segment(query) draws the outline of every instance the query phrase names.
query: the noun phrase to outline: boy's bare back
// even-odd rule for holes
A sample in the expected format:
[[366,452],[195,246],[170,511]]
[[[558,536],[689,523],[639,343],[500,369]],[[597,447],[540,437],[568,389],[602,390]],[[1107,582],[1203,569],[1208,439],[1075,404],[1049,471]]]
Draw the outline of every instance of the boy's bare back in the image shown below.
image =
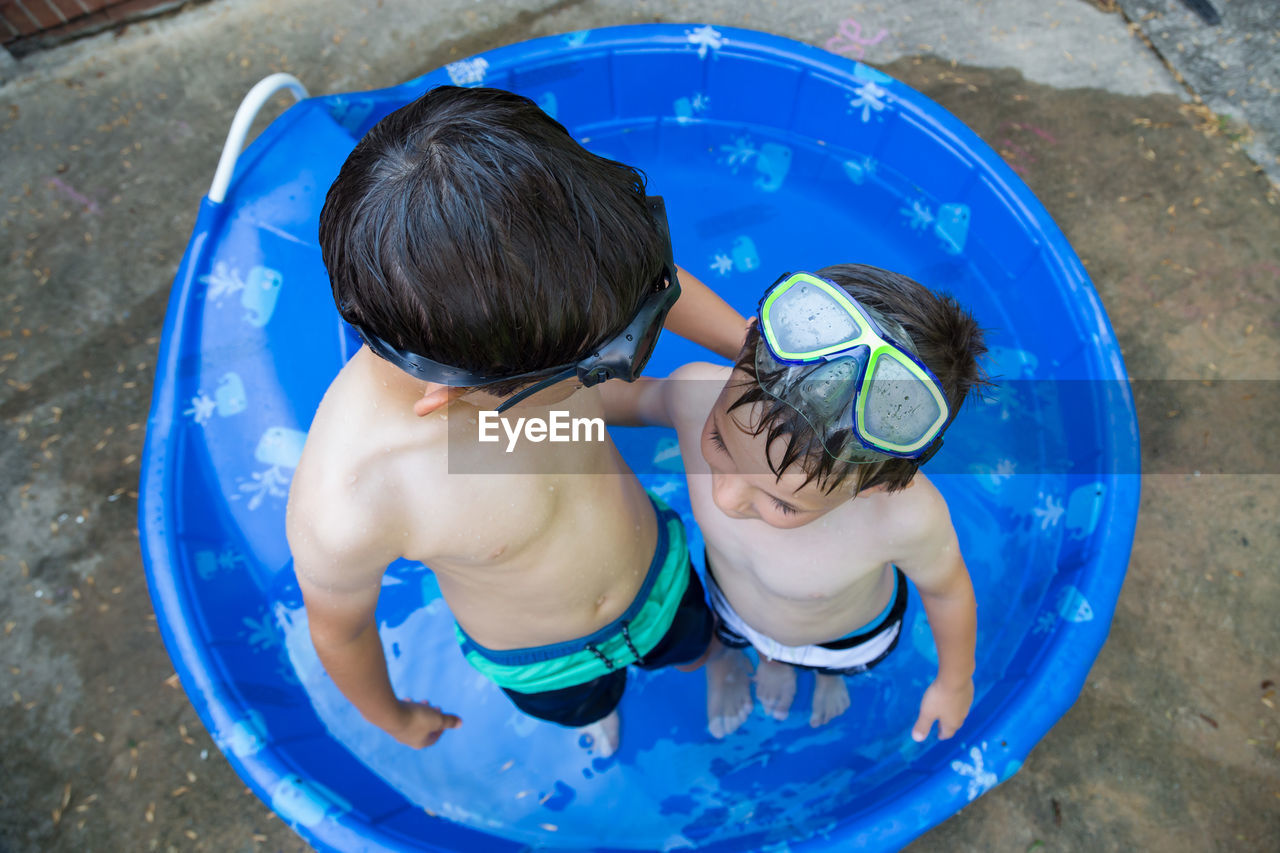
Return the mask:
[[[656,523],[646,495],[610,442],[519,445],[502,461],[507,472],[526,454],[537,454],[537,470],[557,473],[451,473],[485,468],[467,463],[462,441],[449,448],[448,419],[477,419],[477,409],[459,400],[420,418],[413,406],[422,395],[421,384],[363,349],[341,370],[318,409],[294,482],[289,505],[288,532],[297,575],[309,597],[363,610],[375,605],[385,566],[398,557],[423,562],[434,571],[458,624],[474,639],[493,650],[549,644],[588,634],[616,618],[637,594],[655,545]],[[600,406],[591,390],[583,390],[550,406],[590,418]]]

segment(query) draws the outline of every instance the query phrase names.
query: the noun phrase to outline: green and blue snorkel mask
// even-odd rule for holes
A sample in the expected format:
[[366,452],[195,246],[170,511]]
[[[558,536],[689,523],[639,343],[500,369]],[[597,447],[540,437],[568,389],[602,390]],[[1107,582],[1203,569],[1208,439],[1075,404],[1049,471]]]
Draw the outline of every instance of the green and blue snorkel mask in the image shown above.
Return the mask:
[[757,378],[763,391],[798,412],[819,437],[826,451],[836,459],[855,464],[895,457],[926,461],[942,446],[941,435],[951,420],[951,410],[940,382],[916,355],[903,327],[853,299],[837,284],[806,272],[785,273],[767,290],[759,304],[760,339],[754,356]]

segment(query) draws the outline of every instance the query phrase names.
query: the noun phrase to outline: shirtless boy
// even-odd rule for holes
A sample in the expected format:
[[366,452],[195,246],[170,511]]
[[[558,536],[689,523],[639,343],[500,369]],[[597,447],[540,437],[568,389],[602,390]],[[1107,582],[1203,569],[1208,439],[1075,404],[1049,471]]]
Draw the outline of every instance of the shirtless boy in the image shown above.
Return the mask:
[[390,681],[374,615],[384,571],[398,557],[428,564],[459,627],[464,655],[527,713],[569,727],[591,727],[598,753],[612,753],[618,739],[617,708],[631,663],[648,668],[699,662],[709,646],[712,622],[677,517],[648,497],[607,436],[595,442],[480,444],[479,412],[508,405],[504,417],[548,418],[552,409],[589,419],[603,412],[595,382],[613,375],[632,380],[647,358],[669,307],[672,328],[731,356],[741,347],[742,318],[693,278],[676,272],[659,200],[646,200],[643,177],[627,166],[591,155],[529,100],[500,90],[440,87],[384,119],[356,146],[327,195],[319,235],[336,303],[367,344],[338,373],[317,411],[291,490],[286,526],[315,648],[333,682],[367,720],[414,748],[428,746],[462,721],[419,697],[398,697]]
[[971,390],[985,382],[976,360],[985,350],[977,323],[950,296],[938,296],[908,278],[872,267],[842,264],[811,274],[786,274],[770,288],[733,369],[694,363],[666,378],[605,389],[611,423],[671,425],[677,431],[694,514],[707,544],[708,590],[718,617],[716,646],[707,664],[709,730],[717,738],[735,731],[751,713],[751,665],[743,650],[754,645],[761,661],[755,673],[756,694],[767,713],[785,720],[796,691],[796,667],[816,672],[810,725],[823,725],[851,704],[843,676],[864,672],[886,658],[900,639],[908,578],[918,590],[938,648],[938,674],[923,696],[911,737],[920,742],[937,721],[943,740],[960,728],[972,702],[977,605],[944,498],[918,468],[938,447],[942,434]]

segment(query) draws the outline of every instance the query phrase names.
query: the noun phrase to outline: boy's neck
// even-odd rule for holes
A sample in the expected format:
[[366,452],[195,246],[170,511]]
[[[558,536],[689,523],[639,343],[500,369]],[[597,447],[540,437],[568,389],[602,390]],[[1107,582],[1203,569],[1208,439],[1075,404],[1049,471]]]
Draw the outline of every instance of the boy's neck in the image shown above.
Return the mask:
[[[417,379],[364,348],[361,352],[367,360],[366,366],[373,378],[393,393],[414,402],[414,413],[421,417],[438,411],[443,412],[464,406],[477,410],[496,410],[507,397],[489,394],[482,388],[472,389],[456,388]],[[578,413],[585,408],[598,408],[598,394],[589,394],[572,378],[543,389],[504,411],[502,417],[512,419],[524,417],[546,417],[552,410]]]
[[[574,413],[589,405],[589,399],[599,396],[584,394],[576,379],[565,380],[535,393],[503,411],[500,416],[509,419],[518,419],[522,417],[544,417],[553,411],[563,411]],[[457,401],[480,410],[496,410],[508,397],[489,394],[481,388],[473,390],[461,396]]]

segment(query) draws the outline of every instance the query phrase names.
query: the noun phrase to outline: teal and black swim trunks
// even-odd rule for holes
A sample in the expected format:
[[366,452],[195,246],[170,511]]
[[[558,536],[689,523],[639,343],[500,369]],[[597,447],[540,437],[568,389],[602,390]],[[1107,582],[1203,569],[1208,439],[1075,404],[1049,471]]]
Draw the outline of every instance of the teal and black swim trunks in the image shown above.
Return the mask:
[[705,601],[702,584],[691,566],[684,528],[678,514],[651,495],[658,521],[657,545],[645,578],[633,602],[617,619],[588,636],[551,645],[511,650],[484,649],[457,626],[456,631],[464,656],[479,671],[497,683],[519,708],[534,717],[573,727],[582,727],[605,717],[615,709],[625,689],[627,665],[653,669],[692,662],[702,656],[710,642],[714,618]]

